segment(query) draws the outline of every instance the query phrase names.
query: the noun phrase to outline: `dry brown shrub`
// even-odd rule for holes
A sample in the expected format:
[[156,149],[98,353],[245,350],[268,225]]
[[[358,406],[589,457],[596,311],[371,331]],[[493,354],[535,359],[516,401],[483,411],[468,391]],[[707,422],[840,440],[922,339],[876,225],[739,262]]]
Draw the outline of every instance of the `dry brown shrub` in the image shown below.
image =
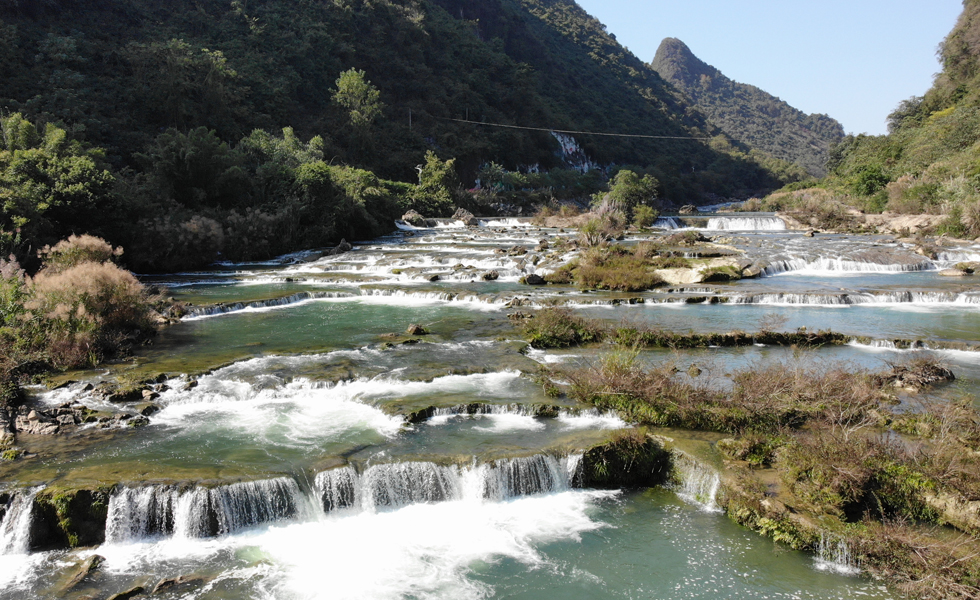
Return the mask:
[[111,261],[123,254],[123,249],[120,247],[114,248],[104,240],[94,236],[84,234],[80,236],[73,235],[66,239],[59,242],[54,246],[46,246],[38,252],[38,256],[44,261],[45,269],[51,271],[61,271],[72,267],[84,262],[91,262],[102,263]]

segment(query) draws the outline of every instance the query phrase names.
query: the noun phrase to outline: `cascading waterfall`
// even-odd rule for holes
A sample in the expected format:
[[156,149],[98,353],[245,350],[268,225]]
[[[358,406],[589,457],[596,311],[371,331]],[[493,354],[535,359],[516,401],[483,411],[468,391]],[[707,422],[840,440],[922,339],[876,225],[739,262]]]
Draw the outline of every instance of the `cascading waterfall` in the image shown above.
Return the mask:
[[898,292],[823,294],[815,293],[771,293],[734,295],[728,296],[728,303],[733,304],[798,305],[832,306],[847,305],[906,304],[948,304],[967,305],[980,304],[980,295],[967,293],[929,292],[902,291]]
[[821,532],[821,537],[816,549],[817,556],[815,558],[817,568],[821,570],[827,570],[846,575],[855,575],[860,573],[860,569],[855,562],[846,541],[842,538]]
[[813,273],[901,273],[935,270],[935,265],[929,261],[925,261],[913,263],[902,263],[882,264],[871,262],[852,261],[841,258],[820,257],[812,260],[800,258],[777,261],[769,264],[762,272],[762,276],[772,276],[784,273],[798,271],[805,271]]
[[717,503],[717,493],[720,486],[720,478],[718,472],[683,452],[677,452],[675,458],[675,469],[679,485],[677,492],[681,498],[696,505],[709,512],[722,512]]
[[673,217],[659,217],[653,222],[653,227],[671,230],[681,229],[683,226],[677,218]]
[[29,553],[31,526],[33,512],[34,500],[38,492],[44,488],[40,487],[24,491],[14,493],[7,508],[5,516],[0,524],[0,555],[25,554]]
[[713,217],[708,220],[706,229],[718,231],[781,231],[786,230],[786,224],[782,219],[772,216],[770,217]]
[[125,488],[118,491],[110,498],[107,517],[106,538],[108,542],[128,542],[156,536],[171,535],[182,538],[201,538],[222,535],[264,523],[293,518],[310,519],[313,514],[307,498],[293,479],[283,478],[245,482],[211,488],[197,487],[182,490],[174,486],[148,486],[135,489]]
[[541,454],[532,456],[498,460],[468,468],[456,466],[442,466],[427,462],[410,462],[374,465],[359,473],[349,466],[317,473],[314,483],[315,492],[324,511],[352,508],[361,511],[373,511],[379,508],[392,508],[418,503],[460,500],[481,500],[500,501],[522,496],[568,490],[581,480],[581,454],[559,458]]
[[322,299],[347,298],[354,297],[355,294],[343,292],[301,292],[285,297],[246,303],[242,302],[212,306],[190,308],[182,320],[190,320],[248,310],[281,307],[308,301]]

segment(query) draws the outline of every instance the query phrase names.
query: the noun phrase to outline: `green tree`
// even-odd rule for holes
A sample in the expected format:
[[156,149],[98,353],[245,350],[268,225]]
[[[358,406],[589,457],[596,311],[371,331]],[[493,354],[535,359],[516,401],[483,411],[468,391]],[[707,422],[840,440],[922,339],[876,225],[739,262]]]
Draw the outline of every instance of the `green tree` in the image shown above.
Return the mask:
[[433,151],[427,151],[425,157],[425,163],[417,167],[419,182],[411,194],[412,208],[426,216],[448,216],[453,212],[460,184],[455,168],[455,158],[443,162]]
[[362,70],[351,69],[342,73],[336,81],[337,88],[333,96],[333,100],[348,111],[351,124],[360,129],[369,126],[382,112],[384,105],[380,100],[380,91],[366,79],[366,73]]
[[633,212],[637,206],[644,205],[658,208],[658,191],[659,181],[650,175],[644,175],[641,179],[635,172],[625,169],[618,172],[611,182],[609,192],[602,197],[602,203],[609,205],[614,209],[622,211],[628,220],[633,219]]
[[[79,141],[70,139],[64,130],[50,123],[41,131],[19,113],[0,119],[0,208],[0,232],[19,231],[23,246],[36,248],[74,230],[83,232],[93,227],[100,211],[108,208],[114,177],[102,164],[104,159],[101,150],[85,148]],[[0,239],[15,238],[6,233]]]

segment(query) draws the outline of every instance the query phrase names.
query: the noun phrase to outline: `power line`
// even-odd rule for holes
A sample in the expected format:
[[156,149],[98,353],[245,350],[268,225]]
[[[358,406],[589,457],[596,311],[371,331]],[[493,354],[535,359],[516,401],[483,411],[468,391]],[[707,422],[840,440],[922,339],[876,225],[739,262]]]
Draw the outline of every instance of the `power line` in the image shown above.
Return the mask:
[[640,134],[625,134],[602,132],[577,131],[545,128],[530,127],[493,123],[481,122],[464,119],[460,119],[436,117],[441,120],[494,127],[523,130],[551,132],[558,133],[580,135],[591,135],[613,137],[633,138],[656,139],[689,140],[696,140],[703,141],[710,140],[713,138],[707,137],[669,136],[646,135]]

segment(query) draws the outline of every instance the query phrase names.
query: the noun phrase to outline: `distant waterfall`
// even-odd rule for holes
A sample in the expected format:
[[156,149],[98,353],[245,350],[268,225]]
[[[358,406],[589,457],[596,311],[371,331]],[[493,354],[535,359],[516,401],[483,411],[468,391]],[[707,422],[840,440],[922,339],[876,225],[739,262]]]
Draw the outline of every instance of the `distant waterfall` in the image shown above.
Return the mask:
[[29,553],[31,526],[35,495],[44,488],[40,488],[14,493],[8,505],[5,516],[0,524],[0,555],[19,554]]
[[354,297],[354,294],[345,292],[300,292],[286,297],[245,303],[241,302],[211,306],[190,308],[182,319],[189,320],[249,310],[279,307],[315,300]]
[[308,518],[312,516],[308,500],[291,477],[245,482],[211,488],[197,487],[182,490],[175,486],[149,486],[133,489],[125,488],[118,491],[112,496],[109,503],[105,538],[110,542],[125,542],[166,535],[187,538],[214,537],[264,523],[293,518]]
[[929,261],[924,261],[913,263],[901,263],[883,264],[872,262],[853,261],[840,258],[819,257],[811,260],[801,258],[776,261],[767,266],[762,273],[763,276],[771,276],[788,272],[803,271],[817,274],[824,273],[830,274],[847,273],[902,273],[935,270],[935,265]]
[[683,499],[696,505],[709,512],[720,512],[721,510],[717,503],[717,495],[720,484],[720,478],[718,472],[703,464],[684,452],[676,452],[675,465],[679,486],[677,493]]
[[653,227],[671,230],[681,229],[683,226],[677,218],[673,217],[658,217],[653,224]]
[[782,219],[772,216],[770,217],[713,217],[708,220],[706,229],[720,231],[781,231],[786,230],[786,224]]
[[815,559],[817,568],[821,570],[827,570],[846,575],[855,575],[860,573],[860,569],[856,564],[851,554],[849,547],[844,539],[821,531],[821,537],[816,549],[817,555]]
[[415,503],[460,500],[484,500],[499,501],[522,496],[567,490],[579,482],[581,455],[558,458],[548,455],[533,456],[499,460],[467,468],[456,466],[442,466],[427,462],[410,462],[374,465],[359,474],[350,466],[318,473],[315,479],[314,488],[324,511],[353,508],[364,512],[386,507],[397,507]]

